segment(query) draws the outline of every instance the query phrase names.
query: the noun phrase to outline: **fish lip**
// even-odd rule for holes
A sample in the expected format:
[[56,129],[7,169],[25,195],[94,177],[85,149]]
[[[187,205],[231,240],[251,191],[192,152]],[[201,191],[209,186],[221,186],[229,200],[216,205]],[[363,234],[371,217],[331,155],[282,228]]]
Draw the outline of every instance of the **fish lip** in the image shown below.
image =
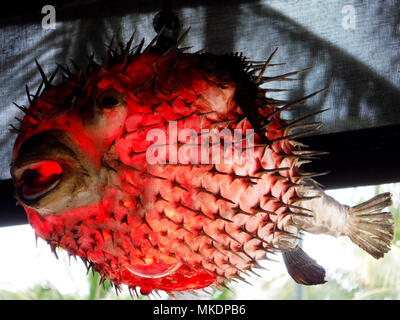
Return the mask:
[[[16,154],[16,158],[11,163],[10,171],[16,191],[15,196],[22,204],[33,207],[38,206],[40,200],[56,189],[65,178],[68,178],[67,175],[62,175],[68,171],[72,174],[76,171],[76,167],[79,160],[76,154],[70,146],[70,140],[64,131],[57,129],[52,130],[45,130],[30,137],[21,144]],[[23,182],[21,178],[25,170],[30,166],[45,161],[51,161],[55,162],[61,167],[62,171],[58,179],[45,189],[35,195],[26,197],[21,189]]]
[[[162,278],[171,274],[177,270],[182,264],[180,262],[176,262],[176,263],[170,265],[170,267],[165,270],[162,271],[157,273],[147,274],[146,275],[145,270],[140,271],[134,269],[134,266],[126,266],[126,269],[131,273],[137,276],[145,278]],[[144,269],[143,266],[142,269]]]
[[64,166],[59,163],[59,160],[51,159],[32,159],[24,163],[12,168],[12,176],[14,184],[16,191],[16,195],[17,199],[25,205],[31,206],[36,204],[43,198],[55,189],[59,185],[63,178],[63,171],[59,174],[57,179],[55,180],[45,188],[31,195],[27,195],[27,194],[23,192],[24,180],[24,174],[28,169],[40,164],[48,161],[55,162],[60,165],[61,169]]

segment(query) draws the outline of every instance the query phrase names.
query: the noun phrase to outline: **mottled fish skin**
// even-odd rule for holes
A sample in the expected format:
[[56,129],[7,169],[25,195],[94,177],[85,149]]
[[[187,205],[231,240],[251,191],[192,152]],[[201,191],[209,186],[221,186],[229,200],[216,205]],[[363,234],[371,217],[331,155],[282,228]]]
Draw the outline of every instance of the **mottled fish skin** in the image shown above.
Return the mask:
[[[258,262],[276,251],[295,250],[301,230],[338,235],[342,233],[358,239],[354,231],[360,224],[354,219],[339,219],[347,209],[326,196],[315,186],[311,177],[298,169],[306,157],[300,154],[302,145],[293,139],[319,129],[319,124],[299,125],[299,121],[318,114],[313,113],[294,122],[280,119],[280,112],[300,104],[323,90],[292,102],[275,100],[265,96],[268,91],[260,87],[263,82],[291,80],[292,76],[304,70],[273,77],[262,77],[276,50],[264,65],[251,65],[238,55],[188,54],[174,46],[166,52],[158,52],[156,46],[134,52],[130,50],[132,40],[120,51],[110,49],[108,57],[102,65],[91,62],[87,70],[73,73],[66,67],[62,67],[65,74],[63,84],[51,85],[38,64],[46,88],[33,97],[29,94],[30,105],[21,124],[13,153],[12,174],[20,203],[24,205],[30,222],[38,236],[46,240],[54,252],[57,246],[64,248],[71,256],[80,256],[87,266],[99,272],[103,280],[110,279],[115,285],[126,284],[132,291],[138,286],[144,295],[159,288],[168,292],[196,289],[211,286],[224,286],[226,281],[234,279],[244,280],[243,274],[261,267]],[[221,144],[216,144],[220,153],[215,164],[192,163],[195,157],[184,149],[188,136],[171,143],[171,123],[179,130],[190,129],[200,136],[203,129],[253,130],[253,143],[239,138],[227,151]],[[151,130],[158,130],[166,135],[165,145],[174,146],[185,161],[176,163],[172,149],[166,152],[169,163],[148,163],[147,152],[154,141],[146,139]],[[226,152],[240,145],[243,155],[250,153],[251,157],[226,161]],[[377,248],[362,237],[369,251],[383,252],[383,247]],[[317,191],[319,198],[308,200],[310,187],[313,197]],[[40,190],[40,197],[34,200],[35,190]],[[317,154],[309,151],[308,156]]]
[[298,216],[294,217],[295,223],[300,226],[301,229],[314,234],[327,234],[335,237],[347,235],[345,234],[346,227],[346,221],[349,214],[349,206],[341,204],[324,192],[321,187],[314,183],[310,183],[310,189],[304,188],[302,193],[304,197],[309,197],[312,199],[298,203],[298,205],[306,209],[310,213],[310,217],[302,216]]

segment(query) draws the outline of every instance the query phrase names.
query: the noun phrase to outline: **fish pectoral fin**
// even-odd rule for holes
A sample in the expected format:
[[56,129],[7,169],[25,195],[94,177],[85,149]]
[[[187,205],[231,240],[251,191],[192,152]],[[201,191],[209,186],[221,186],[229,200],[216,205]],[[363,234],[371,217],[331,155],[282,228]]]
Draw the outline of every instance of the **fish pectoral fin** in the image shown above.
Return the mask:
[[291,250],[283,252],[283,257],[287,270],[290,275],[297,283],[305,285],[314,285],[326,283],[325,276],[326,273],[324,268],[317,264],[317,262],[309,256],[298,246]]

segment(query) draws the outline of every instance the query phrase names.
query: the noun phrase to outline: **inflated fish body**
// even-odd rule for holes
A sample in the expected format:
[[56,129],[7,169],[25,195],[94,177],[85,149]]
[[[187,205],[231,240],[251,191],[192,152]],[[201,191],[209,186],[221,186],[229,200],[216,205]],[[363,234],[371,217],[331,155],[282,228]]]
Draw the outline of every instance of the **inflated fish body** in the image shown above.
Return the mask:
[[280,113],[300,104],[320,91],[293,102],[277,101],[266,96],[270,90],[261,88],[262,83],[288,80],[299,71],[275,77],[263,76],[274,54],[263,64],[253,64],[239,55],[216,55],[208,53],[186,53],[176,44],[165,50],[158,47],[156,39],[143,51],[143,41],[135,51],[131,50],[132,38],[124,49],[118,50],[110,49],[101,66],[91,60],[86,71],[71,72],[68,67],[61,67],[64,81],[56,86],[51,83],[56,72],[47,79],[38,63],[44,81],[34,96],[28,94],[30,108],[19,107],[26,113],[20,127],[14,149],[11,171],[18,200],[25,208],[30,222],[38,236],[46,240],[54,250],[59,245],[71,255],[79,256],[105,279],[109,279],[117,286],[125,284],[146,294],[157,288],[170,292],[224,285],[227,280],[243,279],[242,274],[261,267],[258,262],[276,251],[282,251],[290,274],[300,283],[315,284],[324,282],[325,271],[297,247],[300,230],[337,236],[346,235],[377,259],[388,251],[393,234],[390,213],[381,213],[382,209],[390,204],[390,194],[381,195],[362,205],[352,208],[340,204],[326,195],[313,179],[315,175],[302,172],[299,165],[323,153],[303,150],[295,138],[319,129],[320,123],[300,124],[315,113],[294,121],[281,120]]

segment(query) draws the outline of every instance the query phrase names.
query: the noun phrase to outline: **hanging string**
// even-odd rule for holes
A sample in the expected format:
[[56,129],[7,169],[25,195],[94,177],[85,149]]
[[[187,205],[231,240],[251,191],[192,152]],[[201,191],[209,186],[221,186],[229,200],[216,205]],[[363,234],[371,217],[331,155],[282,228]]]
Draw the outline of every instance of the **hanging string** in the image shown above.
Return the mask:
[[153,19],[153,25],[154,29],[158,34],[162,29],[163,31],[159,38],[158,37],[157,45],[160,49],[165,50],[169,48],[176,43],[179,35],[181,31],[181,23],[177,12],[173,10],[172,0],[165,0],[163,3],[163,8],[156,15]]

